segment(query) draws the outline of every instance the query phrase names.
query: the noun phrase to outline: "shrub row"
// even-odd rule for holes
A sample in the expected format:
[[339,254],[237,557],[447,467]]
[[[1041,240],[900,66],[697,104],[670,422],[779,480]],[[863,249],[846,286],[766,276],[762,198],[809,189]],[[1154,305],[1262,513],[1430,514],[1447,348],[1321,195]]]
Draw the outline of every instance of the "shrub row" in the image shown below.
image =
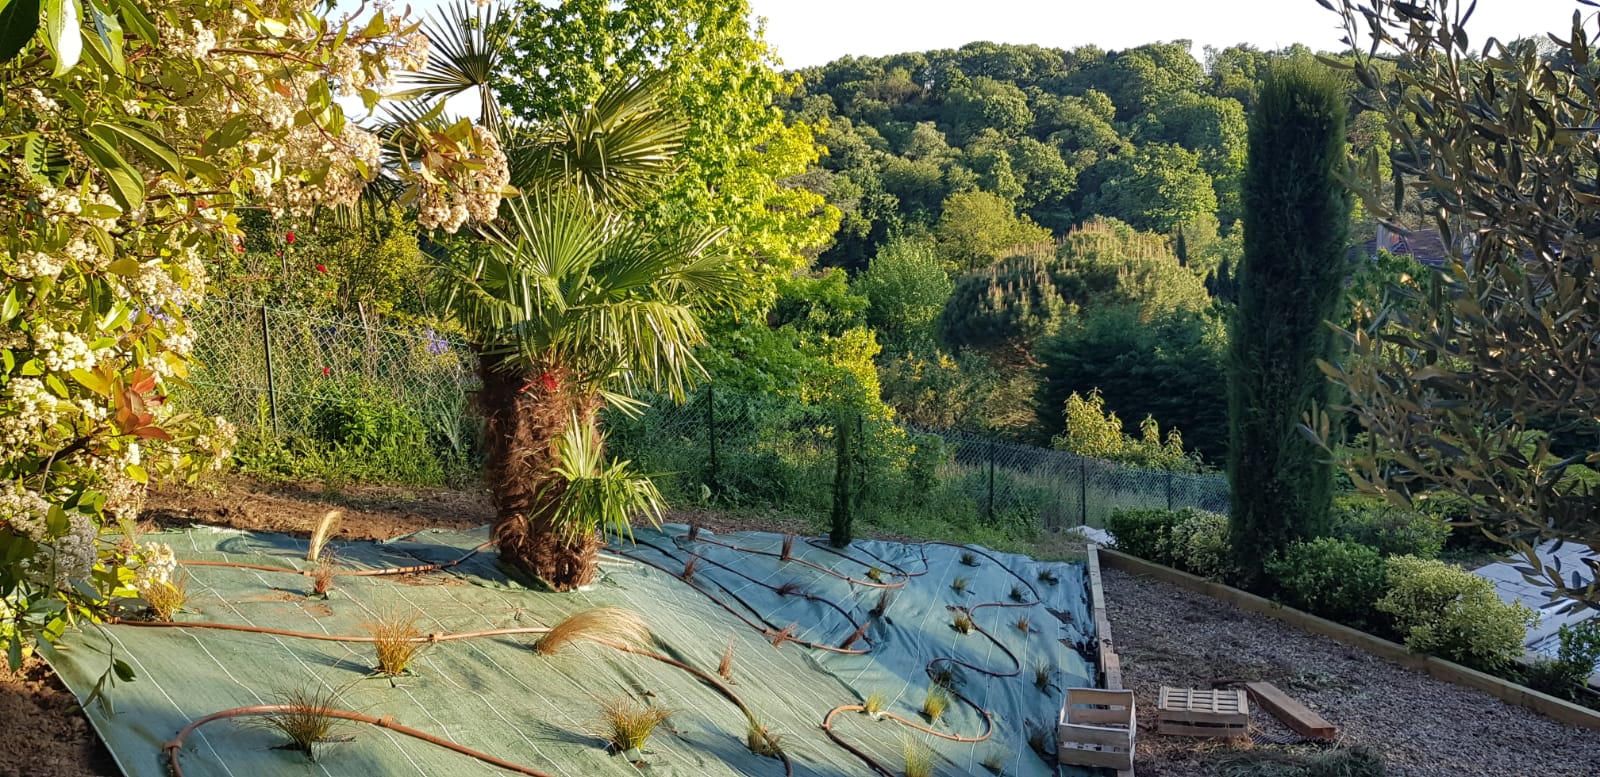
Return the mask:
[[[1340,500],[1341,536],[1320,538],[1294,545],[1265,565],[1280,599],[1290,606],[1379,635],[1403,641],[1408,648],[1488,671],[1506,671],[1522,653],[1527,629],[1538,621],[1535,613],[1524,605],[1502,603],[1488,580],[1429,556],[1439,553],[1449,527],[1437,518],[1376,503]],[[1106,524],[1119,550],[1159,563],[1213,579],[1229,578],[1228,517],[1191,509],[1187,510],[1133,510],[1116,512]],[[1592,643],[1573,637],[1573,667],[1584,660],[1585,648],[1600,652],[1600,635]],[[1548,670],[1551,684],[1565,682],[1554,668]]]
[[1116,547],[1121,551],[1201,576],[1222,580],[1229,576],[1228,518],[1223,514],[1191,508],[1179,510],[1145,509],[1115,511],[1107,521],[1105,529],[1115,538]]

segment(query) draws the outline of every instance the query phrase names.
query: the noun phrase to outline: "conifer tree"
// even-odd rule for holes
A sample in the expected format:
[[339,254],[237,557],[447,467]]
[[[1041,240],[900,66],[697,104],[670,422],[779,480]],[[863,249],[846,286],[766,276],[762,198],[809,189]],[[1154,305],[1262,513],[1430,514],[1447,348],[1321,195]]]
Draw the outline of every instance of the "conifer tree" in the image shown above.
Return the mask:
[[1250,123],[1247,165],[1243,182],[1244,252],[1235,276],[1238,309],[1232,320],[1229,368],[1230,444],[1228,474],[1232,493],[1231,536],[1242,585],[1262,588],[1264,559],[1294,542],[1315,537],[1325,530],[1329,513],[1333,470],[1325,452],[1296,429],[1308,411],[1327,408],[1331,384],[1318,367],[1318,359],[1333,359],[1336,333],[1326,322],[1337,316],[1347,267],[1346,247],[1352,198],[1337,176],[1345,162],[1345,90],[1339,78],[1312,60],[1295,60],[1273,69],[1263,85]]

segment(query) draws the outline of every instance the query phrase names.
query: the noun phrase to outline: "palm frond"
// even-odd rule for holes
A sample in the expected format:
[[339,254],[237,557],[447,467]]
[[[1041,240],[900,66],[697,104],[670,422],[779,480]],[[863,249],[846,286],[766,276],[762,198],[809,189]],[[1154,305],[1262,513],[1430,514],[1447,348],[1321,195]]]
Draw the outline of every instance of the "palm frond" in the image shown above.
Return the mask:
[[502,122],[499,108],[491,87],[491,80],[507,53],[515,18],[501,15],[498,4],[492,3],[473,10],[466,0],[457,0],[426,21],[422,28],[430,43],[428,63],[421,72],[403,75],[401,84],[409,87],[391,96],[399,100],[421,99],[429,102],[446,99],[470,91],[476,92],[481,102],[479,123],[497,133]]
[[540,181],[565,180],[573,183],[597,204],[626,209],[635,208],[658,190],[661,180],[676,169],[676,157],[682,148],[688,125],[667,108],[664,77],[654,76],[604,91],[589,108],[580,113],[564,115],[517,138],[518,143],[507,152],[513,159],[511,184],[520,188],[537,185]]
[[605,461],[605,436],[591,421],[586,423],[574,415],[558,443],[558,464],[551,470],[555,478],[540,490],[559,489],[559,496],[550,508],[549,519],[564,540],[573,542],[598,532],[620,539],[632,539],[631,525],[634,518],[643,517],[653,525],[659,525],[664,509],[664,500],[649,476],[636,472],[628,460]]

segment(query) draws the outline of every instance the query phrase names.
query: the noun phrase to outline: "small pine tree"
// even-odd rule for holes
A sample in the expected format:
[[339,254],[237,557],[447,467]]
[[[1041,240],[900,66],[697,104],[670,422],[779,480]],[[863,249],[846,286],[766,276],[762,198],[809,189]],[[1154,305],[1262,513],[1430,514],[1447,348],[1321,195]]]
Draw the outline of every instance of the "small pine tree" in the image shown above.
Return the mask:
[[836,470],[833,488],[833,506],[831,518],[830,545],[841,548],[851,543],[856,483],[856,476],[854,469],[856,454],[853,440],[856,420],[851,413],[841,411],[837,416],[835,426]]
[[1230,441],[1228,474],[1232,493],[1231,536],[1241,584],[1257,590],[1265,586],[1264,559],[1296,542],[1325,533],[1330,511],[1333,469],[1323,450],[1297,430],[1307,412],[1328,407],[1331,384],[1318,367],[1318,359],[1334,359],[1336,341],[1329,321],[1338,317],[1348,260],[1345,254],[1352,198],[1338,178],[1345,163],[1345,87],[1326,67],[1310,60],[1292,60],[1273,69],[1263,84],[1249,127],[1248,161],[1243,182],[1244,254],[1236,273],[1237,311],[1232,320],[1229,372]]

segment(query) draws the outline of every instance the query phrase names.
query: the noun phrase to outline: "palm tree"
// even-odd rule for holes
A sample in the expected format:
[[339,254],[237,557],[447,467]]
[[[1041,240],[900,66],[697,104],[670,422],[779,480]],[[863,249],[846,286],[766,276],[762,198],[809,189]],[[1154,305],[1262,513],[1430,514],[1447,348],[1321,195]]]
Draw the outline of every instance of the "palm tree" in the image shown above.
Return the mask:
[[[488,444],[487,480],[496,506],[495,536],[504,562],[563,591],[590,583],[605,532],[626,536],[632,517],[660,517],[660,493],[627,462],[606,462],[598,412],[606,406],[628,413],[643,406],[631,396],[643,388],[680,397],[702,370],[692,351],[704,338],[695,313],[730,289],[733,277],[711,250],[721,231],[662,235],[646,229],[632,214],[663,186],[674,167],[686,128],[666,111],[658,82],[646,81],[610,89],[583,112],[526,125],[498,119],[492,124],[511,163],[512,182],[522,193],[502,206],[500,222],[481,228],[486,237],[451,253],[439,275],[448,312],[463,327],[477,353]],[[435,42],[435,52],[470,54],[471,62],[441,63],[432,82],[426,72],[414,80],[412,94],[433,101],[470,88],[489,96],[482,83],[493,70],[496,25],[487,10],[474,19],[461,3],[428,29],[433,36],[459,35],[461,39]],[[486,105],[485,117],[499,112]]]

